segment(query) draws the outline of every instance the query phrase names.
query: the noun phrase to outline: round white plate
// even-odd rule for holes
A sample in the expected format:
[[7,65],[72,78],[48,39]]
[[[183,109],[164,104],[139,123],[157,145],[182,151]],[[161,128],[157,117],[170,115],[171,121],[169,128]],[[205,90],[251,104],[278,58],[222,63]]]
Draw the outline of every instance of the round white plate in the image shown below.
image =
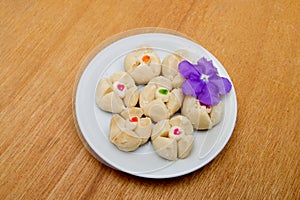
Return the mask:
[[139,33],[126,33],[119,35],[114,39],[104,42],[98,50],[84,65],[75,86],[73,105],[75,121],[78,129],[78,132],[84,144],[97,159],[111,167],[136,176],[148,178],[170,178],[180,176],[194,171],[202,167],[216,157],[225,146],[232,134],[235,124],[237,112],[237,102],[234,88],[226,95],[222,97],[225,108],[224,116],[221,122],[211,130],[205,131],[195,131],[194,135],[195,137],[194,145],[190,155],[187,158],[175,161],[169,161],[162,158],[157,155],[152,147],[150,141],[133,152],[123,152],[117,149],[109,140],[109,127],[112,114],[103,111],[98,108],[95,102],[95,93],[98,82],[104,77],[109,77],[112,73],[120,70],[124,71],[123,65],[124,57],[133,50],[140,46],[145,45],[152,47],[162,60],[165,56],[179,49],[185,49],[190,53],[194,62],[203,56],[212,61],[218,69],[220,75],[228,78],[232,82],[222,64],[210,53],[198,44],[182,36],[168,33],[159,33],[156,28],[155,32]]

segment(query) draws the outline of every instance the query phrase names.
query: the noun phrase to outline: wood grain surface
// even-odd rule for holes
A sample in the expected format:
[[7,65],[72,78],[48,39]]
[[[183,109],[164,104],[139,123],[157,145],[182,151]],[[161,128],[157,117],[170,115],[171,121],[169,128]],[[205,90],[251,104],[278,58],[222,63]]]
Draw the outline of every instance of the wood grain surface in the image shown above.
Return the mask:
[[[135,1],[126,0],[82,1],[31,1],[1,0],[0,5],[0,171],[0,199],[300,199],[300,119],[300,13],[300,0],[226,0],[163,1],[151,0]],[[114,170],[99,162],[86,150],[77,134],[72,114],[72,97],[74,84],[80,65],[89,53],[104,40],[120,32],[140,27],[161,27],[178,31],[190,37],[214,54],[222,63],[232,79],[236,90],[238,103],[238,115],[235,129],[229,142],[221,153],[211,162],[203,168],[185,176],[164,180],[155,180],[139,178]]]

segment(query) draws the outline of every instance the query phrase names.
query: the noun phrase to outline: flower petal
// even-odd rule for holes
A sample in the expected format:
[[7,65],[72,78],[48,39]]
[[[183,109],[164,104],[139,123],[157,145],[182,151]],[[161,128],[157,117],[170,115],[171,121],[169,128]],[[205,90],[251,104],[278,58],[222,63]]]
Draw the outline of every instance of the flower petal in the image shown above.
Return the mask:
[[190,75],[188,79],[191,80],[192,80],[196,82],[200,81],[198,80],[202,81],[201,78],[201,74],[190,73]]
[[195,81],[188,79],[187,80],[183,82],[182,86],[182,90],[185,95],[191,95],[195,97],[196,97],[201,93],[204,83],[201,81]]
[[182,85],[182,90],[184,95],[191,95],[195,97],[197,96],[195,91],[191,84],[190,84],[188,80],[187,80],[183,82]]
[[191,95],[198,98],[201,103],[212,106],[216,105],[220,102],[219,94],[226,94],[231,90],[232,86],[230,82],[227,78],[221,77],[218,75],[218,71],[211,60],[209,62],[206,58],[202,57],[203,58],[199,59],[196,65],[194,65],[186,60],[179,63],[178,68],[180,73],[186,80],[182,85],[182,90],[185,95]]
[[228,93],[231,89],[232,86],[230,82],[227,78],[223,77],[220,77],[216,75],[217,76],[213,76],[209,78],[209,82],[215,85],[218,89],[218,93],[223,95],[224,94]]
[[213,106],[218,104],[220,100],[219,97],[218,93],[218,89],[214,84],[208,83],[202,87],[202,91],[200,95],[198,95],[198,98],[200,102],[206,105]]
[[185,79],[189,79],[191,77],[200,77],[199,73],[198,73],[193,64],[189,63],[189,62],[185,60],[181,62],[180,62],[178,66],[178,69],[180,73]]
[[[225,94],[229,92],[230,92],[230,91],[232,87],[232,85],[228,79],[224,77],[221,77],[223,81],[225,93],[223,94]],[[221,92],[220,94],[222,94]]]
[[213,64],[211,60],[209,61],[204,57],[203,57],[197,61],[197,65],[200,70],[200,73],[205,74],[211,76],[216,75],[218,73],[217,69]]

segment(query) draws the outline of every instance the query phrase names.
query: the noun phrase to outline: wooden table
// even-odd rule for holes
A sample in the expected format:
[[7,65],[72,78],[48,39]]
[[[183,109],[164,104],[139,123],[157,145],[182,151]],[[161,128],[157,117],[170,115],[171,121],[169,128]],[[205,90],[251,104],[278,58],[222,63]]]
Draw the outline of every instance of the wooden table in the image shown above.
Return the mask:
[[[122,1],[109,0],[95,2],[89,1],[17,1],[1,0],[0,5],[0,137],[0,199],[300,199],[300,127],[300,38],[299,34],[300,20],[300,2],[296,0],[284,1],[239,0],[225,1]],[[211,52],[222,62],[232,79],[236,90],[238,103],[238,115],[235,129],[229,142],[224,149],[214,160],[204,167],[190,174],[173,179],[157,180],[139,178],[114,170],[99,162],[85,149],[77,134],[72,115],[72,98],[74,82],[81,63],[92,50],[101,42],[119,32],[142,27],[161,27],[178,31],[192,38]]]

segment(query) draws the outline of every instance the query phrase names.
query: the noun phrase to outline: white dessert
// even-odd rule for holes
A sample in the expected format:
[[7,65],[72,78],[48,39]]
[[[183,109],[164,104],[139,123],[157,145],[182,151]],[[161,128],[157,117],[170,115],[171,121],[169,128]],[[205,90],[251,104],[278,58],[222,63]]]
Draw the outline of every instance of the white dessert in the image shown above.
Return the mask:
[[183,94],[181,89],[179,88],[172,89],[172,84],[170,80],[162,76],[158,76],[151,80],[142,90],[140,94],[140,101],[139,101],[141,108],[143,108],[145,115],[151,118],[155,123],[161,120],[170,118],[173,114],[179,110],[182,104],[183,98]]
[[182,115],[186,116],[191,122],[194,128],[198,130],[203,130],[210,129],[221,121],[222,118],[224,113],[224,107],[222,102],[220,101],[218,105],[212,106],[201,105],[197,99],[191,96],[185,96],[181,110]]
[[190,153],[192,149],[194,139],[193,134],[193,127],[190,121],[184,116],[179,115],[169,119],[165,119],[158,122],[153,128],[151,139],[152,144],[155,151],[158,155],[168,160],[175,160],[178,158],[182,159],[187,157]]
[[125,151],[133,151],[137,149],[141,145],[147,142],[151,136],[152,128],[152,124],[151,119],[147,117],[143,117],[143,112],[141,108],[132,107],[134,108],[129,108],[125,110],[120,114],[114,114],[111,121],[110,126],[110,133],[109,138],[112,143],[117,146],[120,150]]
[[163,59],[162,66],[162,75],[167,78],[172,82],[172,87],[174,88],[180,88],[185,79],[182,77],[178,71],[178,64],[182,61],[188,57],[188,55],[187,51],[183,50],[179,50],[167,56]]
[[120,71],[113,73],[109,78],[105,78],[101,79],[97,87],[96,96],[96,102],[99,107],[103,110],[108,112],[117,113],[122,112],[125,108],[129,107],[133,107],[137,104],[139,96],[138,88],[136,86],[134,80],[130,77],[128,73]]
[[124,64],[125,69],[132,77],[137,84],[146,84],[152,79],[157,76],[161,73],[161,62],[159,56],[154,52],[152,48],[146,47],[140,47],[125,57]]

